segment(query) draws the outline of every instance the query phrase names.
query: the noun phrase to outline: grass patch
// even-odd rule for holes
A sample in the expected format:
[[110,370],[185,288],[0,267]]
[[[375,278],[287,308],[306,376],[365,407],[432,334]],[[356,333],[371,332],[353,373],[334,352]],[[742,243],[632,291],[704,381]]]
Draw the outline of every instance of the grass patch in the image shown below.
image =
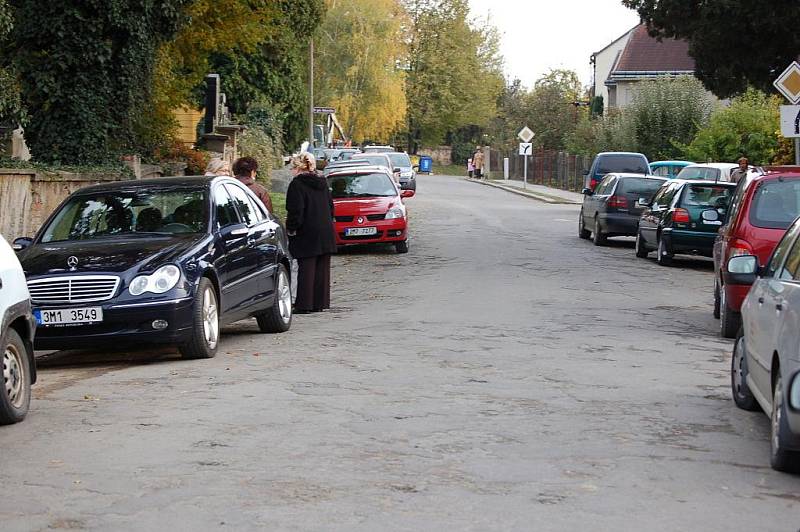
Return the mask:
[[270,197],[272,201],[273,207],[273,214],[279,218],[283,224],[285,223],[286,217],[286,195],[283,193],[274,192],[270,192]]
[[467,172],[465,165],[434,165],[433,170],[434,174],[444,175],[459,176],[466,176]]

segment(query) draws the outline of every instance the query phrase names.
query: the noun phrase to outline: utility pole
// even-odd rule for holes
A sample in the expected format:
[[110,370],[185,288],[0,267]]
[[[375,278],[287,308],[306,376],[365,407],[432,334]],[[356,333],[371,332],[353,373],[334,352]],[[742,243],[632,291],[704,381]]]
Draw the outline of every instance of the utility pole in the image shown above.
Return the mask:
[[311,37],[309,44],[309,122],[308,126],[309,142],[310,149],[314,147],[314,41]]

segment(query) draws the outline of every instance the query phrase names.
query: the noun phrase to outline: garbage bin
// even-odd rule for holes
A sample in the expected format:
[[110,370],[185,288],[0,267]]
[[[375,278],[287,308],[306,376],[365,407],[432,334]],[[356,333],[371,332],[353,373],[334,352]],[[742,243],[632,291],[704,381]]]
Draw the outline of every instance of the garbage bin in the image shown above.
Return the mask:
[[419,173],[425,173],[430,174],[432,170],[432,158],[428,156],[420,156],[419,161]]

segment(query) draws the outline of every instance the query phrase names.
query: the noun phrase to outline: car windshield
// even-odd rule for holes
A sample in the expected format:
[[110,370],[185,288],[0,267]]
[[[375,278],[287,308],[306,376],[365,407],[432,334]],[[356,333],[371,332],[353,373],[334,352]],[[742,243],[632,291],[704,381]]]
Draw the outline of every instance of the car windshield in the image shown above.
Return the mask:
[[371,173],[369,174],[349,174],[332,176],[328,178],[328,182],[333,198],[346,198],[384,196],[397,196],[397,190],[392,180],[386,174],[380,173]]
[[755,193],[750,211],[750,220],[753,225],[764,228],[787,229],[800,213],[800,180],[796,179],[788,180],[776,179],[761,183]]
[[392,153],[388,154],[391,161],[394,167],[405,167],[407,168],[412,166],[409,156],[405,153]]
[[353,160],[364,160],[369,161],[370,165],[387,167],[388,162],[386,156],[377,154],[372,155],[368,154],[360,154],[353,157]]
[[207,226],[208,217],[206,195],[203,190],[177,190],[172,188],[167,190],[150,189],[137,191],[104,192],[91,195],[75,196],[64,204],[43,232],[42,243],[93,239],[142,234],[170,234],[203,232]]
[[720,169],[707,167],[685,167],[678,173],[677,178],[679,179],[694,180],[707,180],[716,181],[720,179],[721,175]]
[[603,175],[610,173],[629,173],[650,174],[649,167],[646,161],[642,156],[630,155],[605,155],[600,157],[597,169],[596,174]]
[[680,204],[683,206],[693,207],[726,208],[735,189],[734,187],[714,185],[691,185],[684,188]]
[[625,194],[642,198],[651,198],[664,182],[662,180],[653,178],[648,179],[640,178],[623,178],[620,184],[620,188],[619,192]]

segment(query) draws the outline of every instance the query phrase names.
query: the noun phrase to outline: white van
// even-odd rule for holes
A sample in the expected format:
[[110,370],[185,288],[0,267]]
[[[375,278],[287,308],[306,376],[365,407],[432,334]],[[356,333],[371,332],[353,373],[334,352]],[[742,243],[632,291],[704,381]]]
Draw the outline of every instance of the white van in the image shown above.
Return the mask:
[[36,371],[33,347],[33,342],[36,325],[32,313],[30,298],[24,273],[14,251],[4,238],[0,235],[0,354],[2,354],[2,368],[3,378],[0,382],[0,424],[9,424],[21,421],[27,414],[31,397],[31,385],[36,381]]

